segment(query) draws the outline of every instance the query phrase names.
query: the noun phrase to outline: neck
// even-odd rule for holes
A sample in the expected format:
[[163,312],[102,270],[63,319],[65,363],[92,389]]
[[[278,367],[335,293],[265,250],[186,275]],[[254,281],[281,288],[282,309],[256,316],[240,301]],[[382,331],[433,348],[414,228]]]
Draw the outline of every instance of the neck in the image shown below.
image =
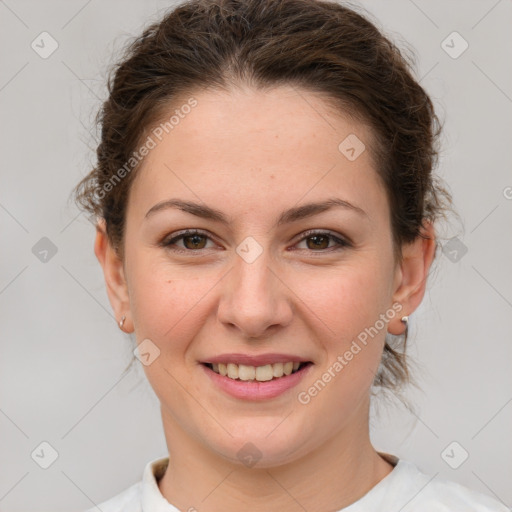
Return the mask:
[[266,468],[248,468],[240,464],[234,464],[200,444],[164,414],[164,428],[170,455],[169,465],[158,485],[163,496],[172,504],[181,510],[199,510],[206,512],[221,511],[225,512],[238,511],[243,504],[254,512],[265,512],[269,510],[294,511],[301,509],[310,510],[339,510],[358,500],[389,473],[394,467],[379,456],[370,443],[367,418],[357,424],[351,425],[306,456],[287,464]]

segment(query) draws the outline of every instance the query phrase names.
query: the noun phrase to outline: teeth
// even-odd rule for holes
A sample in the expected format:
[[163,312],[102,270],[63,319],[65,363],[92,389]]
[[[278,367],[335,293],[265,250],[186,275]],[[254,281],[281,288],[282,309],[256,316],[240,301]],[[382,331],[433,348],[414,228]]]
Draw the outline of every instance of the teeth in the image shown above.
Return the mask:
[[238,378],[245,381],[250,380],[254,380],[255,376],[255,367],[251,366],[243,365],[239,365],[238,370]]
[[238,365],[232,363],[228,363],[227,366],[227,375],[229,378],[236,379],[238,378],[239,371],[238,370]]
[[283,367],[283,363],[277,363],[271,366],[273,366],[273,376],[277,378],[280,377],[282,377],[284,374]]
[[226,376],[232,379],[246,381],[254,380],[262,382],[269,381],[274,378],[278,378],[283,376],[287,376],[298,370],[300,366],[300,362],[287,362],[285,363],[278,363],[261,366],[256,367],[242,364],[238,365],[233,363],[223,364],[225,363],[212,364],[212,370],[223,376]]
[[255,379],[258,381],[267,381],[272,380],[273,376],[273,370],[272,365],[268,364],[269,365],[261,366],[257,367],[255,373]]

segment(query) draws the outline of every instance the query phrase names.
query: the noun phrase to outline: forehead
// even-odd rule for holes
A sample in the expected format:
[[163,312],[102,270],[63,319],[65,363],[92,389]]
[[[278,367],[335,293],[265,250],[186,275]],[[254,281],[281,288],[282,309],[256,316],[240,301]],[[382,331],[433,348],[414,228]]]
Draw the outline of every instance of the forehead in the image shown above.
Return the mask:
[[[154,144],[138,172],[130,193],[130,207],[142,215],[155,203],[173,195],[211,203],[220,209],[224,206],[237,204],[246,210],[259,210],[283,203],[296,204],[303,197],[309,201],[325,198],[335,193],[356,203],[373,203],[376,208],[386,207],[383,187],[377,174],[370,154],[371,132],[366,126],[348,116],[333,111],[319,95],[289,86],[264,91],[242,88],[228,92],[206,91],[183,98],[183,103],[175,103],[161,124],[156,126],[149,132]],[[182,107],[191,104],[191,96],[195,102],[194,108]]]

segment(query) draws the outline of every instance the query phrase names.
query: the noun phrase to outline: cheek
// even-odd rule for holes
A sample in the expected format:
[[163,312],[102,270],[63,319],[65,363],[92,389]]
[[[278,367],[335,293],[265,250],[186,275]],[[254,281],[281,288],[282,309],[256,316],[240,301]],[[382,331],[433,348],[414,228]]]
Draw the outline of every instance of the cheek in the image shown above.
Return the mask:
[[180,344],[193,337],[204,319],[204,309],[202,300],[215,283],[214,278],[203,273],[201,277],[195,276],[193,270],[172,266],[162,258],[146,255],[142,251],[132,257],[130,268],[130,306],[136,329],[137,339],[149,338],[162,349],[175,351],[184,349]]
[[159,259],[146,257],[142,254],[133,255],[130,285],[130,307],[134,321],[137,344],[148,338],[159,348],[159,356],[150,364],[142,367],[154,391],[162,403],[174,410],[179,410],[192,415],[193,408],[187,399],[188,394],[183,392],[183,384],[187,382],[187,388],[193,394],[199,396],[201,390],[196,389],[193,383],[189,383],[187,375],[195,361],[191,360],[189,349],[207,320],[207,305],[208,291],[212,289],[216,281],[213,276],[195,277],[190,269],[178,269]]
[[351,263],[338,268],[329,275],[325,273],[317,273],[315,277],[302,278],[298,295],[304,298],[309,310],[322,321],[317,323],[323,335],[314,329],[322,346],[325,357],[321,362],[322,375],[318,384],[312,383],[317,389],[312,390],[313,396],[320,396],[315,406],[326,407],[333,402],[337,404],[338,421],[347,415],[367,392],[371,385],[380,363],[388,322],[394,315],[394,310],[382,319],[390,307],[390,283],[389,263],[383,258],[378,258],[377,251],[363,254]]
[[374,324],[379,317],[389,305],[390,293],[390,275],[386,264],[377,258],[363,256],[328,273],[323,269],[317,272],[297,276],[296,285],[297,296],[301,298],[311,311],[310,315],[318,317],[327,332],[335,339],[334,343],[349,340],[356,336],[361,330]]

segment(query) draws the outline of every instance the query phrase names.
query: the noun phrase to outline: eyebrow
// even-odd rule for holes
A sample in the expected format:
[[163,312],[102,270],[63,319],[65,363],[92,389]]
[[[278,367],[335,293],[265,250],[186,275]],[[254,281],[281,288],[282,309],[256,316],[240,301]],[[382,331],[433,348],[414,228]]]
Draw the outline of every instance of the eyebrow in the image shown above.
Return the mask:
[[[362,216],[368,217],[367,213],[359,207],[354,205],[347,201],[337,198],[331,198],[322,202],[310,203],[287,210],[281,214],[276,224],[277,226],[298,221],[318,214],[333,208],[338,207],[352,211]],[[170,199],[158,203],[149,209],[145,216],[147,218],[159,211],[170,208],[178,209],[204,219],[212,220],[224,224],[228,224],[229,220],[221,211],[198,203],[176,199]]]

